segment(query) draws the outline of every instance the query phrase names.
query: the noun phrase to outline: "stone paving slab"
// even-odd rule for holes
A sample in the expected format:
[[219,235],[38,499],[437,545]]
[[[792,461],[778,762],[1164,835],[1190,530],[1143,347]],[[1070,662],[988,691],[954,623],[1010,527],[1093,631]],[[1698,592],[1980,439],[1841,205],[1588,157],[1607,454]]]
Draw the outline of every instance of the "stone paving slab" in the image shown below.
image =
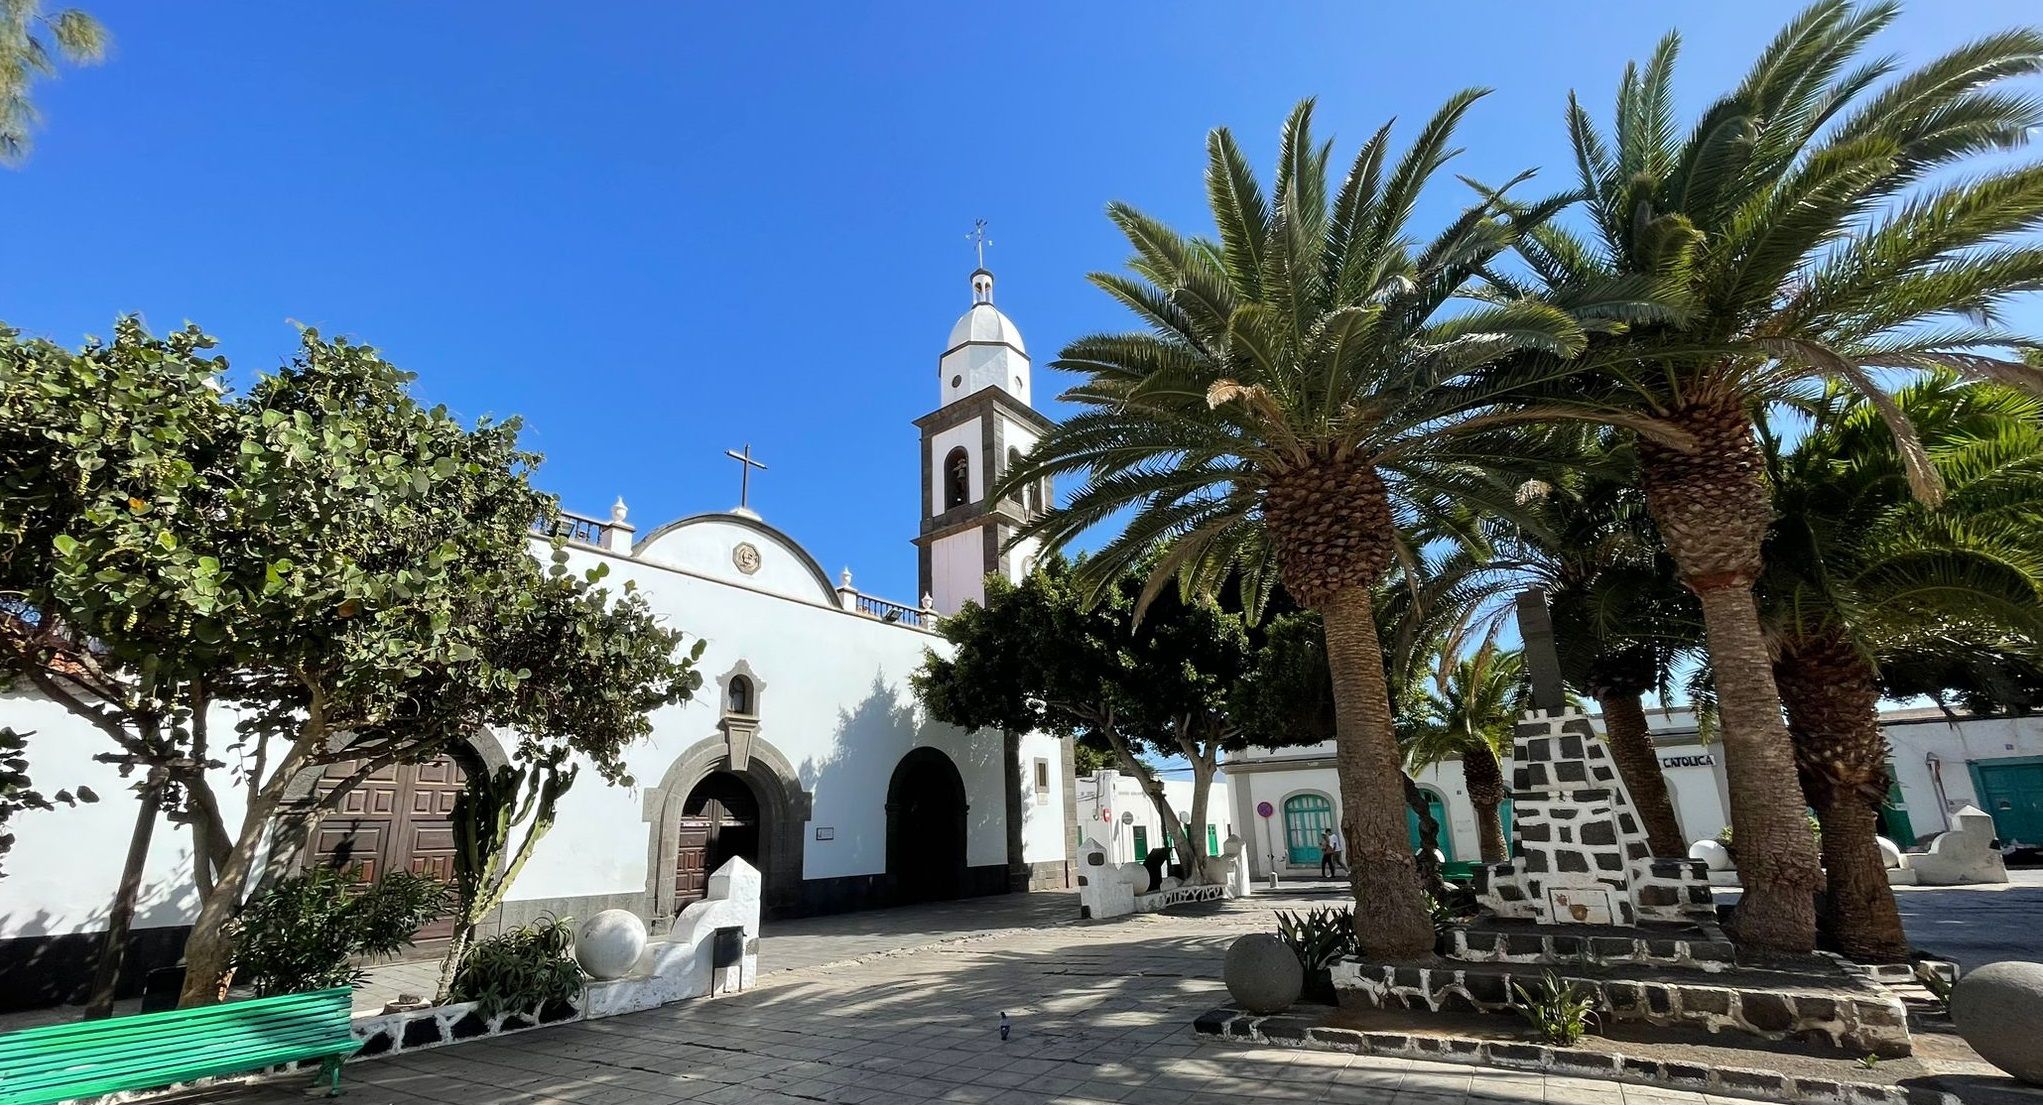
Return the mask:
[[[1225,946],[1239,934],[1271,928],[1269,910],[1324,904],[1320,898],[1260,897],[1173,912],[1053,926],[974,939],[955,929],[940,943],[877,950],[854,964],[794,968],[766,975],[752,992],[387,1059],[349,1064],[344,1077],[350,1105],[458,1102],[479,1105],[611,1105],[953,1102],[963,1105],[1212,1105],[1218,1103],[1308,1102],[1437,1105],[1549,1102],[1570,1105],[1715,1105],[1709,1096],[1457,1064],[1199,1042],[1189,1028],[1194,1016],[1226,998],[1217,974]],[[173,1100],[231,1105],[281,1105],[305,1101],[307,1083],[295,1080],[186,1092]],[[1002,1012],[1012,1026],[1009,1040],[998,1037]]]

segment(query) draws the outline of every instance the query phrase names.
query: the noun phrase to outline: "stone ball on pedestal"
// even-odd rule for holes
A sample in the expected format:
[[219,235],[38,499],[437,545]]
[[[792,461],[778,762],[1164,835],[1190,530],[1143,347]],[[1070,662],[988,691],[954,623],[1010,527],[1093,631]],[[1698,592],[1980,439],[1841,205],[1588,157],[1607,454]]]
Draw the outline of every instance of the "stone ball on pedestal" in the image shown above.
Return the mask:
[[2043,963],[2007,961],[1988,965],[1963,976],[1952,991],[1948,1011],[1961,1036],[1980,1056],[2022,1082],[2043,1086]]
[[1727,847],[1717,840],[1706,839],[1697,841],[1691,845],[1688,854],[1690,859],[1703,861],[1707,869],[1715,871],[1732,870],[1736,866]]
[[1222,978],[1236,1006],[1253,1013],[1276,1013],[1288,1008],[1298,1000],[1304,984],[1303,969],[1295,953],[1278,937],[1265,933],[1252,933],[1240,937],[1230,945],[1225,958]]
[[1876,837],[1877,845],[1881,854],[1884,868],[1895,869],[1902,867],[1902,852],[1896,842],[1884,837]]
[[598,913],[581,927],[575,943],[575,958],[585,972],[595,980],[619,979],[630,973],[645,950],[648,939],[646,925],[636,914],[624,909],[610,909]]

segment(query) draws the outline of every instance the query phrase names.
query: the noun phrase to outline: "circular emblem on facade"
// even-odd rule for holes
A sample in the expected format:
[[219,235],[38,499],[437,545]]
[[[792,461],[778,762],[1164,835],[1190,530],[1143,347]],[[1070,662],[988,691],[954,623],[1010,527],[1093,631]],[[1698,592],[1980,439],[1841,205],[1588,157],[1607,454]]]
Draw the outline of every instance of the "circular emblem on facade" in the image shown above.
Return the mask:
[[734,565],[743,573],[748,575],[756,573],[761,567],[761,556],[759,550],[749,542],[741,542],[734,548],[732,556]]

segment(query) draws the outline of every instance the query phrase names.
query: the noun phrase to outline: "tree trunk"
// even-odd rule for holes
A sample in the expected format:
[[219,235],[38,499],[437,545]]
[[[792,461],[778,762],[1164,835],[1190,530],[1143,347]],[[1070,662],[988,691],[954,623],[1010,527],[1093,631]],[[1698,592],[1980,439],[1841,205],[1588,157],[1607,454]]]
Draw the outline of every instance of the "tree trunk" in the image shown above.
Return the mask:
[[1686,857],[1687,847],[1649,731],[1640,694],[1606,689],[1596,695],[1604,720],[1606,741],[1646,833],[1654,857]]
[[140,789],[138,809],[122,874],[110,908],[108,928],[104,936],[92,986],[83,1015],[84,1020],[112,1017],[119,979],[160,804],[162,790],[161,769],[153,769]]
[[[1124,771],[1134,777],[1157,813],[1165,836],[1191,880],[1198,881],[1197,866],[1186,842],[1184,833],[1159,779],[1151,768],[1139,759],[1118,731],[1107,727],[1105,731],[1106,738]],[[1146,862],[1147,856],[1137,856],[1136,863]]]
[[448,948],[443,960],[434,998],[434,1004],[443,1004],[450,998],[454,981],[459,969],[460,961],[467,949],[472,938],[473,925],[465,923],[458,924],[450,938]]
[[280,796],[272,793],[258,793],[245,813],[240,834],[219,871],[212,892],[204,897],[185,946],[186,975],[179,1005],[180,1009],[222,1002],[232,978],[235,945],[229,927],[239,913],[255,864],[255,857],[268,830]]
[[1215,768],[1201,758],[1191,758],[1194,786],[1188,833],[1192,850],[1199,861],[1191,870],[1191,881],[1195,883],[1206,883],[1204,868],[1207,817],[1211,783]]
[[1888,745],[1878,722],[1879,685],[1871,664],[1852,644],[1836,636],[1789,640],[1776,667],[1804,787],[1821,823],[1821,848],[1827,884],[1823,929],[1839,951],[1858,960],[1893,961],[1906,959],[1910,948],[1877,842],[1878,811],[1888,788]]
[[1472,741],[1462,752],[1461,764],[1465,787],[1476,813],[1480,859],[1486,864],[1501,863],[1508,859],[1508,845],[1503,834],[1500,816],[1501,803],[1508,793],[1497,757],[1488,745]]
[[[1423,891],[1437,901],[1447,901],[1452,890],[1443,878],[1435,853],[1439,848],[1440,825],[1432,815],[1428,796],[1409,775],[1401,772],[1400,777],[1406,808],[1417,821],[1420,831],[1420,847],[1413,860]],[[1343,832],[1352,839],[1354,832],[1352,825],[1343,825]]]
[[1743,892],[1734,917],[1739,942],[1781,952],[1803,953],[1815,950],[1815,896],[1823,878],[1806,817],[1806,802],[1796,781],[1795,764],[1750,586],[1736,586],[1700,591],[1712,668],[1716,680],[1739,876]]
[[1764,462],[1742,402],[1734,396],[1705,398],[1670,410],[1667,417],[1694,435],[1693,451],[1681,451],[1642,437],[1638,447],[1648,505],[1684,584],[1699,597],[1718,698],[1734,834],[1744,892],[1737,909],[1736,936],[1741,943],[1778,952],[1805,953],[1815,949],[1815,896],[1823,880],[1795,772],[1794,758],[1752,589],[1762,567],[1761,544],[1772,517],[1771,496],[1764,477]]
[[1436,938],[1409,846],[1400,753],[1394,735],[1382,654],[1368,588],[1353,585],[1330,595],[1321,605],[1336,714],[1337,763],[1344,823],[1352,827],[1347,853],[1351,884],[1357,901],[1358,939],[1365,955],[1376,960],[1410,960],[1431,955]]

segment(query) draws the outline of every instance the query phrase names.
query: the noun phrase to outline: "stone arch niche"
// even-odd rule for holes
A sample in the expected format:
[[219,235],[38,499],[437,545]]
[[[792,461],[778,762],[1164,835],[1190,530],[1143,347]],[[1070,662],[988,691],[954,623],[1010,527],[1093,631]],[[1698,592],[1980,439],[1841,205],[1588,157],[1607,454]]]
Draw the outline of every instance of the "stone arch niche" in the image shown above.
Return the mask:
[[651,921],[664,927],[684,904],[679,893],[683,822],[711,814],[706,803],[714,800],[728,811],[743,806],[742,798],[726,793],[731,784],[741,784],[752,803],[749,812],[756,820],[746,831],[756,831],[756,864],[762,875],[762,907],[769,916],[786,916],[798,911],[803,877],[803,849],[806,825],[812,814],[812,796],[802,789],[797,775],[785,757],[769,743],[752,736],[743,766],[733,765],[730,738],[720,733],[689,746],[671,765],[658,784],[644,791],[643,818],[652,825],[646,893]]
[[924,746],[910,750],[897,764],[890,781],[886,802],[887,834],[887,871],[893,896],[898,903],[950,900],[964,896],[967,891],[967,794],[962,778],[951,758],[936,748]]

